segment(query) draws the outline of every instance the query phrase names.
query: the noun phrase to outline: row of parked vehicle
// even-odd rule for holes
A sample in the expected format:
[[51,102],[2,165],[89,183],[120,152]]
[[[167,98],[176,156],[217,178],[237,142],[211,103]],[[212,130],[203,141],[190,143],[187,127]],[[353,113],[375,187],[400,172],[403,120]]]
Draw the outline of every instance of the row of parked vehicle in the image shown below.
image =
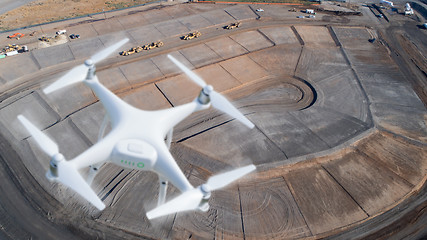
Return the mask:
[[[137,46],[125,51],[120,52],[120,55],[125,56],[131,55],[135,53],[138,53],[144,50],[150,50],[156,48],[162,47],[164,44],[161,40],[157,42],[152,42],[151,44],[147,44],[142,46]],[[200,37],[202,35],[200,31],[195,31],[180,37],[183,40],[189,40]],[[223,27],[225,29],[231,29],[239,27],[241,24],[241,22],[236,22],[230,24]]]

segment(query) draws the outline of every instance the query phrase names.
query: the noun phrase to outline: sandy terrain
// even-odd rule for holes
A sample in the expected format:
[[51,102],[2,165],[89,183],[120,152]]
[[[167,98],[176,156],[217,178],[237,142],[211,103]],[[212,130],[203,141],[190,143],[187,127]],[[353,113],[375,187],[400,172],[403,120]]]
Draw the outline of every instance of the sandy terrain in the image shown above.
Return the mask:
[[[427,201],[427,134],[425,105],[411,88],[409,80],[417,69],[405,67],[404,62],[413,51],[405,48],[401,51],[380,36],[375,43],[368,42],[373,34],[390,27],[384,18],[378,19],[366,8],[362,16],[333,16],[328,13],[317,12],[315,19],[296,19],[300,12],[289,12],[290,6],[263,5],[264,12],[256,12],[257,5],[196,4],[195,3],[140,7],[118,12],[111,17],[94,17],[43,25],[33,29],[52,35],[58,29],[79,33],[83,37],[58,45],[39,49],[0,60],[0,171],[0,239],[281,239],[423,239],[427,234]],[[171,54],[190,67],[216,89],[228,97],[257,127],[250,130],[225,115],[213,110],[195,113],[175,127],[171,152],[192,185],[197,186],[205,182],[213,174],[251,161],[258,166],[257,172],[235,185],[212,194],[210,211],[181,213],[150,222],[144,214],[156,204],[158,193],[158,179],[154,173],[134,171],[105,163],[92,186],[107,207],[102,213],[61,185],[49,183],[45,176],[50,161],[15,118],[22,113],[57,142],[64,156],[71,160],[97,141],[98,132],[105,110],[90,88],[81,83],[47,95],[40,90],[58,78],[65,71],[125,36],[131,40],[120,51],[147,42],[162,40],[164,47],[124,57],[117,53],[97,65],[97,76],[106,87],[133,106],[151,111],[177,105],[193,100],[200,90],[170,63],[166,55]],[[398,31],[402,28],[397,24],[406,23],[404,31],[413,30],[409,36],[412,41],[425,36],[410,19],[390,16]],[[180,36],[194,30],[202,32],[202,37],[189,41],[180,40]],[[221,27],[235,20],[243,21],[242,27],[228,31]],[[171,183],[167,199],[179,193]],[[16,42],[2,33],[0,43]],[[402,62],[391,59],[390,53],[403,56]],[[31,41],[29,36],[18,41]]]
[[38,0],[21,7],[8,12],[0,16],[0,30],[6,30],[18,28],[52,21],[81,16],[99,12],[112,10],[132,6],[138,5],[149,2],[151,0],[112,0],[108,1],[102,0]]

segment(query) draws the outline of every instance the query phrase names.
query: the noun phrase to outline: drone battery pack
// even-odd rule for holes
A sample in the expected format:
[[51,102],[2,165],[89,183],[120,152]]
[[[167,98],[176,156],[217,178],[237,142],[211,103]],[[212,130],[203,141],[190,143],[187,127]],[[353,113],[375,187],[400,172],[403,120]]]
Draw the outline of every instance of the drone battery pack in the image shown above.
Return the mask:
[[129,139],[118,142],[114,148],[112,156],[112,161],[118,165],[128,168],[142,170],[151,170],[155,163],[157,159],[157,153],[155,149],[149,144],[143,141],[135,139]]

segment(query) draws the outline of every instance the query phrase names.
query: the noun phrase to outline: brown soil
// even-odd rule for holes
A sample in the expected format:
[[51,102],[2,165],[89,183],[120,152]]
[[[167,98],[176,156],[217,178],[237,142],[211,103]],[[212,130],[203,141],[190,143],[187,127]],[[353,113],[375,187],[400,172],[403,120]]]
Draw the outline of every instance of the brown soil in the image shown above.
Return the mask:
[[8,12],[0,16],[0,30],[7,30],[43,23],[58,20],[74,17],[82,16],[90,14],[138,5],[149,2],[154,0],[111,0],[107,1],[103,0],[38,0]]

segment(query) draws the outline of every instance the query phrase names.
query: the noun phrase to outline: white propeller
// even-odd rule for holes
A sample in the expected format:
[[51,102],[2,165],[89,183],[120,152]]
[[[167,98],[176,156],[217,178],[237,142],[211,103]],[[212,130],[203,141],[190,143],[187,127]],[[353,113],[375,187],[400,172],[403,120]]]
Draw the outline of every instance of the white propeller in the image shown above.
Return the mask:
[[197,188],[194,188],[181,194],[181,195],[162,205],[148,212],[147,213],[147,218],[151,219],[166,215],[189,210],[194,210],[200,207],[200,204],[203,199],[207,200],[210,196],[210,192],[224,187],[247,174],[255,170],[256,168],[253,164],[240,168],[224,173],[216,175],[210,178],[207,183],[202,185]]
[[[59,79],[55,82],[50,85],[43,90],[45,94],[48,94],[59,89],[69,85],[83,81],[86,77],[87,73],[87,66],[84,64],[80,64],[82,65],[77,66],[72,69]],[[103,60],[113,53],[123,45],[130,40],[126,38],[106,48],[92,56],[89,60],[95,64],[96,64]]]
[[55,156],[59,151],[58,145],[49,138],[37,128],[22,115],[19,115],[17,118],[24,126],[30,134],[36,141],[37,145],[51,158]]
[[34,139],[37,144],[51,159],[51,170],[48,171],[47,175],[50,180],[58,181],[72,189],[91,203],[100,210],[103,210],[105,207],[104,203],[100,200],[96,194],[82,177],[79,173],[73,162],[66,161],[63,155],[59,151],[58,145],[54,142],[22,115],[18,115],[18,119],[24,126],[30,134]]
[[192,80],[197,84],[203,88],[204,93],[208,95],[210,99],[212,106],[224,112],[237,119],[248,127],[252,129],[255,125],[251,122],[236,108],[224,97],[220,94],[213,90],[213,86],[209,85],[201,78],[172,56],[168,54],[168,58],[182,70]]

